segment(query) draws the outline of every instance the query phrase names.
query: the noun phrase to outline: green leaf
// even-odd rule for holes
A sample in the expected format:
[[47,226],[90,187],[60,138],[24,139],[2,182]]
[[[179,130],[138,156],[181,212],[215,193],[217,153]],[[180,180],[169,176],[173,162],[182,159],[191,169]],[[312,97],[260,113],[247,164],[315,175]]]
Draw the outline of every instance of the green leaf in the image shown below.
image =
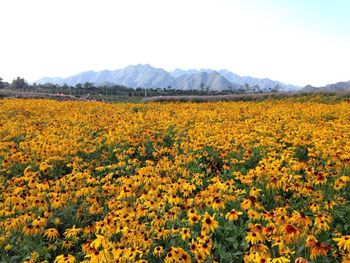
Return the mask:
[[237,242],[237,239],[234,237],[229,237],[224,239],[227,240],[225,241],[232,243]]

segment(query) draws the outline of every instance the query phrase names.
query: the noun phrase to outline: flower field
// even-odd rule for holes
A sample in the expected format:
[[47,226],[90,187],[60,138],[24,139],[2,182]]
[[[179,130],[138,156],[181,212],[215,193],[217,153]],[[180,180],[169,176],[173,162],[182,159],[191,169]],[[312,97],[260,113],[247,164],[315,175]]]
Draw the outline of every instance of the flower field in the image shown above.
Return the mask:
[[343,102],[330,104],[311,102],[298,102],[292,99],[256,102],[108,104],[96,102],[61,102],[46,100],[0,100],[0,262],[266,262],[280,263],[291,262],[350,262],[350,104]]

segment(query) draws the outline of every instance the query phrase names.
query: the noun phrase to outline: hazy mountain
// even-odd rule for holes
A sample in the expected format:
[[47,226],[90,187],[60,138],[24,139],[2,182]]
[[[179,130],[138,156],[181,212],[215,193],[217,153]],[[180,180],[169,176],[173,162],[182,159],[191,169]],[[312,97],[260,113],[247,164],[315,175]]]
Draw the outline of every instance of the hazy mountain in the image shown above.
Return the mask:
[[113,72],[113,71],[104,70],[104,71],[99,72],[89,71],[83,72],[73,76],[66,78],[48,78],[46,77],[41,79],[36,82],[38,84],[42,84],[51,83],[60,85],[64,85],[65,84],[73,86],[79,83],[91,82],[98,85],[98,84],[102,84],[107,82],[112,78]]
[[[300,88],[289,84],[285,84],[279,81],[273,80],[266,78],[256,78],[248,76],[243,76],[243,77],[232,72],[224,69],[216,71],[220,75],[232,83],[236,84],[235,86],[241,86],[246,87],[244,86],[248,85],[253,88],[259,87],[260,90],[267,91],[271,90],[276,89],[283,91],[292,91]],[[169,72],[173,77],[177,78],[184,75],[193,74],[203,72],[212,72],[215,70],[209,69],[202,69],[198,70],[194,69],[185,70],[181,69],[176,69],[173,71]]]
[[307,85],[299,91],[304,92],[314,92],[321,91],[321,88],[319,88],[309,85]]
[[194,74],[198,73],[205,72],[209,73],[214,71],[216,70],[210,69],[202,69],[196,70],[198,69],[191,69],[185,70],[177,68],[173,71],[168,72],[172,75],[172,76],[176,78],[183,75],[187,75]]
[[134,88],[140,87],[143,88],[165,88],[170,87],[174,89],[200,89],[203,85],[211,90],[220,90],[231,89],[235,90],[243,87],[247,84],[250,86],[258,86],[263,90],[270,90],[278,86],[280,90],[295,90],[297,87],[268,79],[261,79],[250,77],[243,77],[226,70],[215,71],[211,69],[202,69],[198,70],[194,69],[187,70],[179,69],[175,69],[174,71],[168,72],[160,68],[155,68],[147,64],[145,65],[140,64],[128,66],[122,69],[112,71],[106,70],[98,72],[90,71],[83,72],[66,78],[43,78],[37,81],[38,84],[52,83],[61,85],[66,84],[73,86],[79,83],[91,82],[97,85],[102,85],[107,83],[121,85]]
[[170,87],[176,89],[182,89],[186,90],[195,89],[205,89],[221,91],[224,90],[237,90],[241,87],[239,85],[232,83],[215,71],[210,72],[201,72],[190,74],[182,75],[176,78],[168,84]]
[[316,87],[309,85],[306,86],[302,89],[299,91],[308,92],[320,92],[318,91],[327,92],[346,91],[350,91],[350,81],[346,82],[340,82],[333,84],[329,84],[323,87]]
[[346,81],[348,82],[340,82],[333,84],[326,85],[325,88],[328,91],[350,91],[350,81]]
[[169,72],[171,76],[174,76],[172,77],[177,78],[184,75],[188,75],[198,73],[198,70],[194,69],[185,70],[177,68],[177,69],[174,70]]
[[[70,77],[65,80],[65,83],[69,85],[75,85],[78,83],[92,82],[93,83],[99,84],[98,80],[100,74],[103,74],[103,70],[102,72],[87,71],[78,74],[74,76]],[[86,81],[87,80],[89,81]]]
[[[295,86],[287,84],[277,81],[266,78],[256,78],[248,76],[241,76],[227,70],[218,70],[217,72],[223,77],[227,79],[227,80],[231,82],[245,87],[247,83],[251,87],[255,87],[259,86],[259,90],[268,91],[277,88],[278,90],[287,91],[297,90],[299,88]],[[215,70],[209,69],[202,69],[198,70],[194,69],[185,70],[179,69],[175,69],[174,71],[168,72],[174,77],[179,77],[183,75],[193,74],[203,72],[212,72]]]
[[65,78],[55,77],[46,77],[42,78],[36,81],[37,84],[42,84],[51,83],[55,84],[62,85],[66,82],[66,79]]
[[114,71],[113,77],[110,82],[129,87],[135,88],[139,87],[146,88],[161,88],[166,87],[167,83],[173,80],[173,77],[166,71],[162,69],[158,68],[154,68],[147,64],[148,65],[141,65],[129,66],[125,68],[120,70]]
[[245,85],[247,84],[252,87],[253,87],[258,85],[261,90],[266,91],[276,88],[279,90],[288,91],[299,89],[296,86],[282,83],[282,82],[277,81],[266,78],[256,78],[248,76],[240,76],[236,74],[226,70],[219,70],[218,73],[230,81],[241,85]]
[[66,83],[73,86],[79,83],[91,82],[97,85],[106,84],[104,83],[116,84],[134,88],[140,87],[145,88],[159,88],[166,87],[166,84],[173,80],[173,77],[166,71],[159,68],[155,68],[148,65],[137,65],[129,66],[125,68],[118,70],[111,71],[107,70],[102,71],[98,72],[90,71],[83,72],[64,79],[62,78],[43,78],[37,81],[38,84],[52,83],[61,85]]

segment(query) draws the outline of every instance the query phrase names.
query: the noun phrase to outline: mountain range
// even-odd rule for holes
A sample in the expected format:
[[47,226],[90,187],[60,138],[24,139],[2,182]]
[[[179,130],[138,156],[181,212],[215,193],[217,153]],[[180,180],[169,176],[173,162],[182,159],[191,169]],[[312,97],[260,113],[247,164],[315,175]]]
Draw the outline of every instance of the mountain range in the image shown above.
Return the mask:
[[240,76],[227,70],[198,69],[200,70],[192,69],[187,70],[177,69],[169,72],[161,68],[157,68],[153,67],[148,64],[140,64],[136,65],[131,65],[121,69],[111,71],[107,70],[97,72],[93,71],[87,71],[65,78],[53,78],[47,77],[39,79],[36,84],[45,84],[49,83],[61,85],[67,84],[73,86],[79,83],[83,83],[90,82],[97,86],[106,85],[111,85],[115,84],[133,88],[163,88],[189,90],[196,89],[206,89],[218,91],[227,90],[237,90],[244,89],[268,91],[272,90],[287,91],[292,91],[299,90],[299,87],[266,78],[257,78],[246,76]]
[[335,92],[350,91],[350,81],[346,81],[348,82],[340,82],[333,84],[329,84],[323,87],[316,87],[309,85],[305,86],[301,91],[306,92]]

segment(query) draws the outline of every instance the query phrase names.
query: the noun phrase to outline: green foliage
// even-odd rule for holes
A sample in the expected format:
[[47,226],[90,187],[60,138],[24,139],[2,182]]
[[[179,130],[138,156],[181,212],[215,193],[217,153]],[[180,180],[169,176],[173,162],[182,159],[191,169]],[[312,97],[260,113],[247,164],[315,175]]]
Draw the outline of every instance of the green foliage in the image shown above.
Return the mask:
[[214,258],[219,262],[224,262],[222,263],[231,262],[243,262],[243,259],[245,252],[250,245],[244,239],[247,228],[247,218],[242,218],[235,222],[232,222],[224,220],[220,220],[220,228],[216,230],[216,231],[213,237],[214,241]]
[[300,145],[302,146],[297,146],[295,149],[294,153],[294,157],[298,159],[298,160],[303,162],[307,162],[309,157],[308,156],[308,151],[309,153],[308,148],[311,146],[305,145]]

